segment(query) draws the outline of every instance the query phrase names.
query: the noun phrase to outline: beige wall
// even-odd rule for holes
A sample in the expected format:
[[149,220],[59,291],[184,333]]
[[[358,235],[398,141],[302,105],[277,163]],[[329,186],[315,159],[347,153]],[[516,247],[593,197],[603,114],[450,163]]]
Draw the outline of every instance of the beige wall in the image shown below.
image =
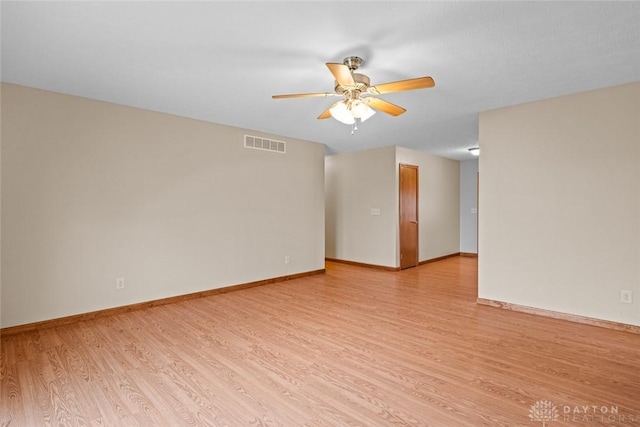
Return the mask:
[[477,213],[477,193],[478,189],[477,184],[479,162],[477,158],[476,159],[461,161],[460,164],[460,251],[467,254],[472,253],[477,254],[477,222],[478,218]]
[[[395,267],[397,207],[395,196],[396,184],[394,172],[395,164],[395,146],[327,156],[325,161],[326,251],[326,257],[389,267]],[[371,208],[380,210],[380,216],[371,215]]]
[[[389,267],[399,267],[398,171],[400,162],[419,166],[419,191],[420,228],[419,257],[421,261],[459,252],[459,162],[422,152],[399,147],[386,147],[378,149],[332,155],[326,158],[326,226],[327,257]],[[371,215],[371,208],[380,210],[380,215]]]
[[[459,161],[440,157],[424,152],[398,147],[396,164],[411,164],[419,167],[419,260],[423,261],[459,252],[460,248],[460,165]],[[398,165],[395,172],[396,182],[399,184]],[[399,247],[399,221],[396,222],[398,241]],[[396,190],[396,206],[399,206],[399,198]],[[401,265],[398,252],[397,257],[397,265]]]
[[[480,113],[480,130],[479,271],[479,297],[640,326],[640,82]],[[633,291],[634,304],[621,304],[620,293],[624,289]]]
[[[2,326],[5,327],[324,268],[324,145],[263,134],[241,129],[11,85],[2,84]],[[245,149],[242,140],[245,133],[287,141],[287,154]],[[115,290],[116,277],[125,277],[125,290]],[[285,254],[291,257],[289,265],[284,263]]]
[[[0,84],[0,190],[2,187],[2,138],[2,119],[1,121],[2,113],[2,89],[4,85]],[[1,261],[2,257],[2,245],[0,244],[0,328],[2,325],[2,265]],[[0,194],[0,242],[2,241],[2,202],[1,191]]]

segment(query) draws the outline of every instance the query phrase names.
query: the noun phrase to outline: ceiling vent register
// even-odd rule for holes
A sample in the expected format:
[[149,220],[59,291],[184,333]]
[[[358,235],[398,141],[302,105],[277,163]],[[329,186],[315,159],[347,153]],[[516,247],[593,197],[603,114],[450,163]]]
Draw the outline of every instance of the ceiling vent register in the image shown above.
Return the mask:
[[286,143],[283,141],[274,140],[265,138],[248,135],[244,135],[244,147],[247,148],[262,150],[276,152],[285,154],[286,150]]

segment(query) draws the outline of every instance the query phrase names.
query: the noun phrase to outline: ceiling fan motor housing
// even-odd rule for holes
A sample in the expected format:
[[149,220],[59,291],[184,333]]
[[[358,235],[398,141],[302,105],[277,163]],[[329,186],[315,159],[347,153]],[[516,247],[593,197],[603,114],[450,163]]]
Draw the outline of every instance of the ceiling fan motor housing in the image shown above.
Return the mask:
[[355,86],[346,86],[340,85],[336,80],[335,85],[335,89],[334,87],[336,93],[342,95],[349,92],[357,92],[359,93],[366,92],[370,85],[370,78],[364,74],[356,73],[352,73],[353,79],[355,82]]

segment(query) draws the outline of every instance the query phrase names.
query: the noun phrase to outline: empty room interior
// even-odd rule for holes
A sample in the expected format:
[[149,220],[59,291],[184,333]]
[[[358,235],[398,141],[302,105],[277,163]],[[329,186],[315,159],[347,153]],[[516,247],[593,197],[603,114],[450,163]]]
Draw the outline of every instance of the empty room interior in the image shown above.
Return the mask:
[[593,425],[640,426],[640,2],[356,2],[2,1],[0,5],[1,62],[0,67],[0,426],[476,426]]

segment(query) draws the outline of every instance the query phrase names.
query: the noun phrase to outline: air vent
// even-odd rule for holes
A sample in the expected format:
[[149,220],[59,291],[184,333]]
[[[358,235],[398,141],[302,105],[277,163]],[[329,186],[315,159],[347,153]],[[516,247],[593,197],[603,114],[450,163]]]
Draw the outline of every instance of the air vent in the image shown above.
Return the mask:
[[245,148],[247,148],[284,153],[286,152],[286,143],[283,141],[279,141],[255,136],[245,135],[244,138],[244,144]]

